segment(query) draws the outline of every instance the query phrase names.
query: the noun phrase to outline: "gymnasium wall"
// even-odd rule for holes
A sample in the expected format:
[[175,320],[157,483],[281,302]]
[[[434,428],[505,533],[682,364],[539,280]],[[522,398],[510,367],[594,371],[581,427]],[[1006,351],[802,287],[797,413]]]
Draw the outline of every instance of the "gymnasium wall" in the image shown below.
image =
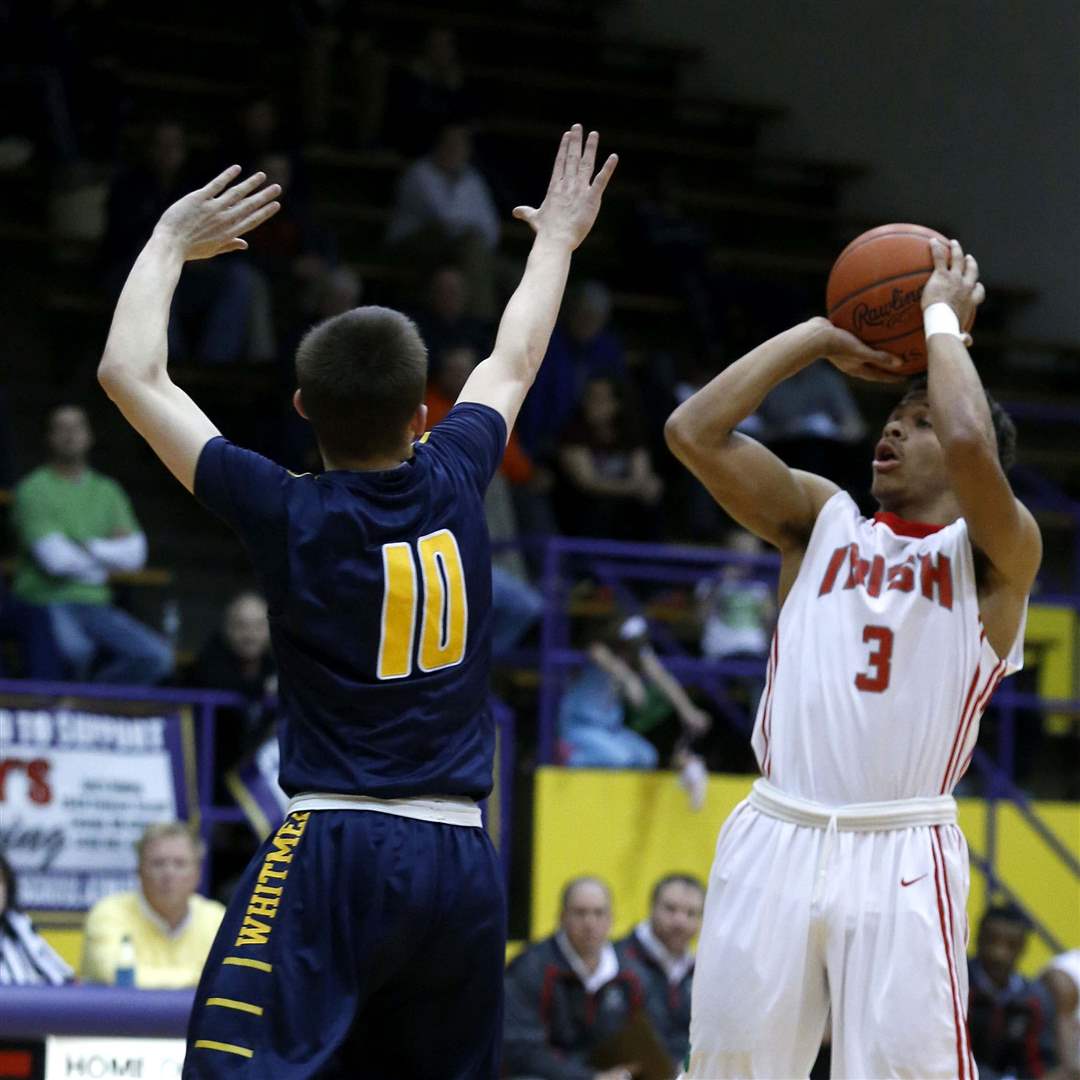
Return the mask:
[[1080,174],[1080,5],[1073,0],[1051,0],[1031,5],[999,0],[945,0],[922,6],[867,5],[857,0],[810,4],[779,0],[738,3],[728,0],[629,0],[613,6],[609,28],[704,47],[708,55],[687,87],[692,92],[787,105],[791,113],[767,135],[766,151],[865,162],[873,170],[867,178],[853,183],[845,210],[882,220],[912,220],[947,224],[977,253],[988,281],[1036,286],[1044,294],[1015,327],[1017,333],[1079,341],[1080,213],[1076,199]]
[[[591,872],[610,882],[615,896],[615,930],[620,936],[645,915],[651,885],[666,872],[687,871],[707,880],[719,828],[735,805],[748,793],[751,776],[712,776],[705,807],[693,814],[674,774],[545,768],[537,771],[534,808],[534,845],[530,936],[535,939],[552,932],[557,923],[559,890],[570,877]],[[998,872],[1006,883],[1066,947],[1080,947],[1080,885],[1009,805],[997,804]],[[1080,804],[1042,802],[1036,808],[1070,850],[1080,859]],[[986,852],[988,807],[982,799],[963,799],[959,800],[960,822],[973,852]],[[974,867],[968,911],[972,934],[986,902],[985,881]],[[1033,934],[1021,966],[1027,975],[1041,971],[1051,954]]]

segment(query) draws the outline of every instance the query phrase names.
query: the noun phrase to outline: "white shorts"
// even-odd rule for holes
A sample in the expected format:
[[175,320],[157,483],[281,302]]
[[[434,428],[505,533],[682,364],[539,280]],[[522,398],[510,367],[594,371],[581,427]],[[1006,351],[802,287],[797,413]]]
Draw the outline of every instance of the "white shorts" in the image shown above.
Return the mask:
[[966,906],[969,884],[967,846],[951,812],[903,813],[912,803],[861,805],[896,808],[892,821],[940,820],[944,824],[895,824],[844,813],[860,807],[838,808],[839,820],[825,807],[823,820],[811,826],[762,801],[761,794],[783,796],[759,780],[750,799],[740,804],[721,830],[708,888],[693,985],[688,1080],[807,1077],[819,1050],[832,1009],[832,1077],[861,1078],[897,1077],[977,1079],[967,1028]]

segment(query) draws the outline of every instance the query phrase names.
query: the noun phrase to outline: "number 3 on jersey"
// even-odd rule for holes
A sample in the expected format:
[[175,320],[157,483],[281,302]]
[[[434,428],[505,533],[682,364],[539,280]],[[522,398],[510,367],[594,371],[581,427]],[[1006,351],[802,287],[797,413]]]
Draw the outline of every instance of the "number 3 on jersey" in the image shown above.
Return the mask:
[[[465,655],[468,616],[465,583],[460,551],[454,533],[444,529],[419,538],[416,545],[423,585],[423,602],[417,663],[421,671],[430,672],[459,664]],[[383,544],[384,589],[377,671],[379,680],[399,679],[411,675],[418,603],[418,588],[416,566],[411,544],[407,542]]]
[[863,628],[862,642],[876,646],[868,656],[869,671],[858,673],[855,677],[855,686],[861,691],[879,693],[885,691],[889,686],[894,638],[892,629],[880,626],[868,625]]

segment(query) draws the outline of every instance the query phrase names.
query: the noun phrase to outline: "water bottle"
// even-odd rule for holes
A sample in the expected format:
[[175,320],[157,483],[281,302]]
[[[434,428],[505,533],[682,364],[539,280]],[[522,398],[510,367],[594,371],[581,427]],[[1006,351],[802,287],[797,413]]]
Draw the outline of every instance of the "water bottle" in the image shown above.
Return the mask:
[[121,940],[114,982],[117,987],[135,987],[135,962],[136,961],[134,944],[130,935],[124,934]]

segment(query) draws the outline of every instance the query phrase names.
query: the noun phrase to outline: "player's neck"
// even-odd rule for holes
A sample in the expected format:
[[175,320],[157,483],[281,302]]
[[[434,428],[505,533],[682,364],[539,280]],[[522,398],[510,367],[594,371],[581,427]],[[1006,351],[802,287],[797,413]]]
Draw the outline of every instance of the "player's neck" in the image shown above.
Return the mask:
[[394,454],[384,454],[369,458],[331,458],[324,454],[323,458],[324,466],[327,471],[345,471],[368,472],[384,471],[396,468],[413,457],[413,450],[411,444]]
[[948,525],[962,516],[959,504],[952,492],[944,491],[933,497],[906,497],[898,495],[878,500],[880,510],[892,514],[907,521],[936,525]]

